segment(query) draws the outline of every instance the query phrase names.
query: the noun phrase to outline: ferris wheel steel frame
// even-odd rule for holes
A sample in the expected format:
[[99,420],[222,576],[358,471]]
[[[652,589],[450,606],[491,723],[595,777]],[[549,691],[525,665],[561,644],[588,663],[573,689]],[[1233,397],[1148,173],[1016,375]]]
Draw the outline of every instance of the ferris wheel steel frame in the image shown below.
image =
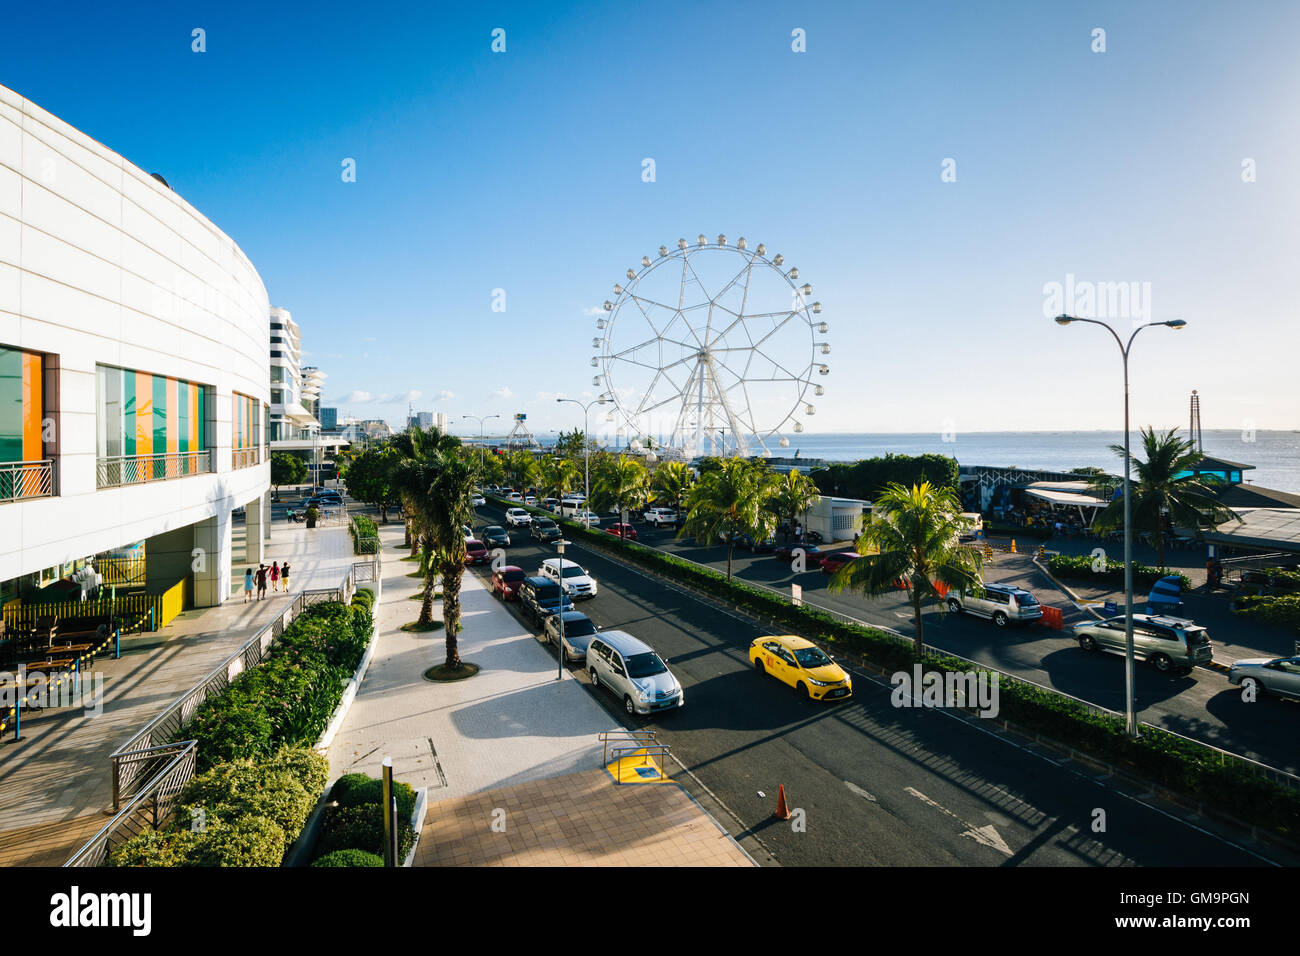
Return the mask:
[[[821,302],[811,302],[811,285],[798,285],[798,268],[783,269],[783,255],[768,257],[763,243],[751,250],[743,236],[730,245],[722,234],[711,244],[702,233],[693,244],[679,238],[675,250],[660,245],[657,257],[643,256],[640,269],[628,268],[627,283],[613,286],[615,298],[604,303],[604,315],[598,318],[592,366],[600,371],[592,379],[634,436],[645,434],[643,423],[653,414],[678,402],[669,444],[690,454],[725,453],[770,455],[769,441],[789,445],[783,429],[801,433],[804,427],[796,416],[816,413],[807,393],[824,394],[814,375],[826,376],[830,368],[816,356],[830,353],[827,322],[814,318],[822,312]],[[766,269],[781,277],[789,291],[791,309],[747,313],[755,269]],[[790,383],[796,395],[786,413],[759,421],[750,396],[749,383]],[[793,322],[807,327],[810,358],[800,365],[764,351],[762,346]],[[729,281],[711,295],[691,262],[695,255],[725,253],[737,255],[738,267]],[[649,274],[678,262],[682,269],[676,306],[637,293]],[[654,371],[650,384],[631,402],[618,385],[620,362]],[[621,317],[630,306],[632,319],[648,327],[650,337],[623,348],[614,339]],[[657,365],[637,360],[632,353],[656,344],[661,358]],[[749,376],[756,353],[771,365],[772,374]],[[690,366],[685,385],[679,387],[664,373],[682,366]],[[719,302],[740,283],[740,309],[731,309]],[[743,327],[749,345],[732,346],[726,336]],[[680,358],[667,362],[663,357],[665,343],[683,350]],[[669,311],[672,316],[658,327],[651,316],[651,308]],[[670,339],[664,333],[680,319],[687,333]],[[756,339],[748,323],[757,320],[772,326]],[[704,299],[687,303],[687,290],[694,283]],[[673,387],[671,394],[661,398],[655,391],[662,381]],[[691,315],[705,309],[704,323],[691,324]],[[739,390],[743,403],[731,394]]]

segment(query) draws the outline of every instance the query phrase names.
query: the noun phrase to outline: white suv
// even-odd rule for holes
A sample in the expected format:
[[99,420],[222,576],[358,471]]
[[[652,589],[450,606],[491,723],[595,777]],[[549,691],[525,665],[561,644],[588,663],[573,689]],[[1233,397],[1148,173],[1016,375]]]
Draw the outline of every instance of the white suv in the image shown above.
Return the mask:
[[603,687],[622,699],[627,715],[651,713],[679,708],[684,704],[684,693],[681,685],[653,649],[627,632],[619,631],[602,631],[588,645],[586,665],[594,687]]
[[675,527],[677,523],[677,513],[671,509],[665,508],[653,508],[645,512],[644,517],[645,522],[655,527],[671,526]]
[[982,595],[966,595],[959,591],[951,592],[946,601],[950,613],[967,613],[990,619],[999,627],[1004,627],[1011,623],[1031,623],[1043,618],[1043,611],[1036,598],[1029,592],[1021,588],[1005,585],[985,584]]
[[[573,600],[596,597],[597,591],[597,584],[579,564],[570,560],[555,558],[547,558],[538,570],[540,575],[560,583],[565,593]],[[561,572],[561,561],[563,561],[563,568]]]
[[507,509],[505,516],[506,524],[511,527],[528,527],[531,523],[531,515],[522,508],[515,507]]

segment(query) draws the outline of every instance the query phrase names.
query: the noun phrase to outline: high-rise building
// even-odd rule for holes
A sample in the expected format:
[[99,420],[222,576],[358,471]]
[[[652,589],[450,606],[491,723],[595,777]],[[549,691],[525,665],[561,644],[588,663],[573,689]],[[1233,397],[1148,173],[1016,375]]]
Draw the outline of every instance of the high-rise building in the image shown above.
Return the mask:
[[320,423],[323,431],[331,432],[338,430],[338,409],[334,407],[322,407],[320,410]]
[[302,342],[300,329],[287,309],[273,307],[269,309],[270,341],[270,378],[271,402],[270,441],[299,439],[315,423],[315,419],[303,405],[303,371],[301,365]]

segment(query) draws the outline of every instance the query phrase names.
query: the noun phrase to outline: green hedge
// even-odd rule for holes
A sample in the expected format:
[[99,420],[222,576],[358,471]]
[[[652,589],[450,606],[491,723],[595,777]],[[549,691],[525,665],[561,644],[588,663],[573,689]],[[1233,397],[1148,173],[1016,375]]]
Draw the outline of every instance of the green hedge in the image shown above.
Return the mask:
[[311,745],[324,731],[373,634],[373,616],[363,602],[350,607],[334,602],[308,606],[290,625],[272,647],[265,662],[240,674],[220,696],[209,698],[197,709],[183,736],[198,740],[198,765],[201,772],[220,762],[239,758],[264,759],[283,746]]
[[382,857],[373,853],[352,849],[336,850],[320,858],[310,865],[314,867],[380,867],[384,866]]
[[[1096,584],[1112,584],[1122,587],[1124,583],[1124,562],[1113,562],[1107,558],[1095,559],[1090,556],[1073,557],[1059,554],[1049,560],[1048,569],[1054,575],[1060,578],[1085,581]],[[1133,576],[1135,587],[1148,588],[1161,578],[1171,575],[1177,576],[1184,592],[1192,590],[1192,583],[1186,575],[1177,572],[1165,571],[1134,563]],[[1093,568],[1094,559],[1101,561],[1103,570],[1097,572]]]
[[[1147,727],[1136,741],[1126,735],[1123,718],[1098,714],[1071,698],[999,674],[999,716],[1022,729],[1059,740],[1078,750],[1127,768],[1174,791],[1193,797],[1244,821],[1256,823],[1294,839],[1300,837],[1300,792],[1273,783],[1244,767],[1220,764],[1217,750]],[[666,553],[564,520],[566,537],[738,605],[807,638],[843,647],[888,672],[910,669],[915,662],[912,641],[869,626],[841,622],[812,606],[795,606],[782,595],[757,588],[712,569],[698,566]],[[967,673],[968,662],[940,655],[923,659],[924,669]],[[1091,563],[1089,558],[1069,559]],[[1157,572],[1146,568],[1154,580]]]
[[929,453],[915,456],[888,454],[851,463],[837,463],[812,471],[810,475],[822,494],[856,498],[873,502],[890,483],[899,483],[908,486],[926,481],[936,486],[960,492],[958,462],[950,456]]
[[[285,748],[262,762],[243,760],[221,763],[190,780],[180,795],[178,810],[169,827],[160,831],[146,830],[110,853],[108,866],[279,866],[289,846],[299,836],[328,778],[328,761],[311,750]],[[203,821],[202,829],[193,829],[196,819]]]
[[[336,858],[346,851],[359,851],[382,858],[384,852],[382,796],[382,781],[364,774],[356,773],[339,778],[330,792],[331,803],[325,810],[313,854],[313,865],[373,865],[366,863],[324,863],[324,859]],[[399,823],[399,860],[404,859],[414,842],[414,831],[410,821],[416,801],[416,794],[409,784],[395,780],[393,791],[397,801],[397,816]]]
[[1232,610],[1239,616],[1264,623],[1290,627],[1300,627],[1300,595],[1284,595],[1282,596],[1246,596],[1238,599]]
[[380,549],[380,545],[377,526],[367,515],[353,515],[349,527],[353,542],[355,554],[376,554]]

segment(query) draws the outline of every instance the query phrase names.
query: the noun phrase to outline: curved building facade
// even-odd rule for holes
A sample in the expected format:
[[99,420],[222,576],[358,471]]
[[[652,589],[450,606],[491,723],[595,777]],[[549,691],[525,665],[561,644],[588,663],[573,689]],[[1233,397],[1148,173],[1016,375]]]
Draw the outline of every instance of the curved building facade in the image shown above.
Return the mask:
[[0,86],[0,583],[0,604],[77,572],[87,561],[140,552],[151,588],[185,578],[195,605],[220,604],[231,592],[232,512],[247,511],[244,558],[257,561],[269,527],[269,300],[261,277],[234,241],[160,180],[22,97]]

